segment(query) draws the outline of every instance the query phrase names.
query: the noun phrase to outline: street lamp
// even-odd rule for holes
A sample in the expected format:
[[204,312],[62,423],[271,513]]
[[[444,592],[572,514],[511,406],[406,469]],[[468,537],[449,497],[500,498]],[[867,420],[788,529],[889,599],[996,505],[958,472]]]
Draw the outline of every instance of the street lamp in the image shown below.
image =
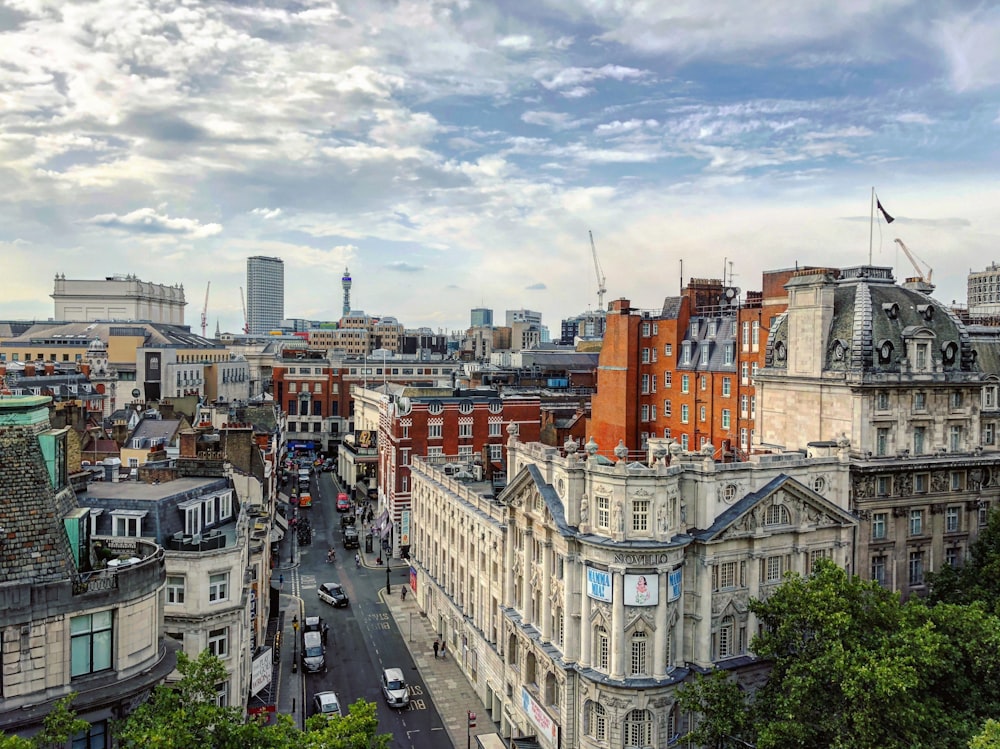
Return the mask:
[[293,632],[293,657],[292,672],[296,673],[298,668],[297,647],[298,639],[297,635],[299,627],[299,621],[297,615],[295,615],[292,620]]
[[391,589],[390,572],[391,572],[388,558],[387,556],[386,563],[386,590],[387,594],[391,594],[392,590]]

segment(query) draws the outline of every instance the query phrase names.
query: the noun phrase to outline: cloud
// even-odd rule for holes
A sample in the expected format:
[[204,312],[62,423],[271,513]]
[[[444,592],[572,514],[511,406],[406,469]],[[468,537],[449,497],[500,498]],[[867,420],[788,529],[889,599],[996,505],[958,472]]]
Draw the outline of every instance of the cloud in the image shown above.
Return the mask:
[[389,270],[405,273],[418,273],[426,270],[426,267],[421,265],[416,265],[402,261],[395,261],[386,264],[384,267]]
[[543,74],[538,78],[541,85],[550,90],[579,87],[583,84],[587,84],[606,79],[610,79],[619,82],[642,79],[651,75],[650,71],[624,66],[608,64],[597,68],[589,67],[572,67],[564,68],[553,74],[547,75]]
[[100,227],[141,234],[161,234],[182,236],[192,238],[204,238],[219,234],[222,230],[222,226],[216,223],[202,224],[195,219],[173,218],[156,212],[156,208],[139,208],[123,216],[114,213],[97,215],[84,222]]
[[521,120],[527,124],[537,125],[547,127],[556,130],[563,130],[570,129],[577,126],[578,122],[572,119],[568,113],[547,111],[527,111],[521,114]]
[[547,289],[547,285],[543,282],[538,282],[525,287],[525,290],[532,291],[543,291]]
[[502,48],[520,52],[528,50],[532,48],[533,44],[531,37],[527,35],[512,35],[501,38],[496,44]]
[[282,209],[278,208],[274,209],[264,208],[255,208],[250,212],[252,215],[259,216],[265,219],[271,219],[276,218],[282,215]]

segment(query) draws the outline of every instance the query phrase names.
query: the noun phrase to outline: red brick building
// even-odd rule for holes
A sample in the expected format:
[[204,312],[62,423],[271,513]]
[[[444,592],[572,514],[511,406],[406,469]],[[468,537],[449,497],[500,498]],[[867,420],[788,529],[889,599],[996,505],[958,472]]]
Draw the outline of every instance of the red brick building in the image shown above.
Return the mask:
[[380,413],[378,440],[379,465],[378,470],[379,508],[385,518],[391,518],[392,524],[384,524],[383,535],[397,554],[402,545],[396,531],[411,506],[410,464],[413,456],[439,457],[453,463],[461,470],[469,469],[475,477],[487,482],[507,474],[506,442],[508,425],[515,424],[522,442],[538,442],[540,437],[541,401],[536,395],[500,397],[496,392],[441,390],[441,395],[422,389],[400,387],[383,401]]
[[312,444],[312,449],[326,451],[339,436],[341,417],[349,417],[351,402],[349,387],[344,387],[344,369],[333,366],[322,351],[306,350],[287,351],[273,367],[273,394],[277,408],[287,416],[287,439],[290,444]]

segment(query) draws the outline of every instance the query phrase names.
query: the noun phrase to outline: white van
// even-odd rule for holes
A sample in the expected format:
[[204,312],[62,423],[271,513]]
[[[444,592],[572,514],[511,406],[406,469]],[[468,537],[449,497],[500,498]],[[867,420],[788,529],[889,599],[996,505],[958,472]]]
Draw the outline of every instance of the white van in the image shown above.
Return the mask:
[[302,661],[304,670],[311,673],[326,672],[325,655],[325,648],[322,643],[321,634],[319,631],[308,631],[303,634],[302,653]]

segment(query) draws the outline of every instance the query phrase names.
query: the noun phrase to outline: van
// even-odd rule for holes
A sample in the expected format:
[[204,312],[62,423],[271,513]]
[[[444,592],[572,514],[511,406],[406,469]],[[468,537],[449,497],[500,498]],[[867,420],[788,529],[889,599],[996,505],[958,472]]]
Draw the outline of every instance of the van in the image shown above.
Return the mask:
[[321,637],[321,633],[317,631],[308,631],[303,634],[302,661],[303,667],[306,672],[317,673],[321,671],[326,672],[325,655],[325,648],[322,643]]

